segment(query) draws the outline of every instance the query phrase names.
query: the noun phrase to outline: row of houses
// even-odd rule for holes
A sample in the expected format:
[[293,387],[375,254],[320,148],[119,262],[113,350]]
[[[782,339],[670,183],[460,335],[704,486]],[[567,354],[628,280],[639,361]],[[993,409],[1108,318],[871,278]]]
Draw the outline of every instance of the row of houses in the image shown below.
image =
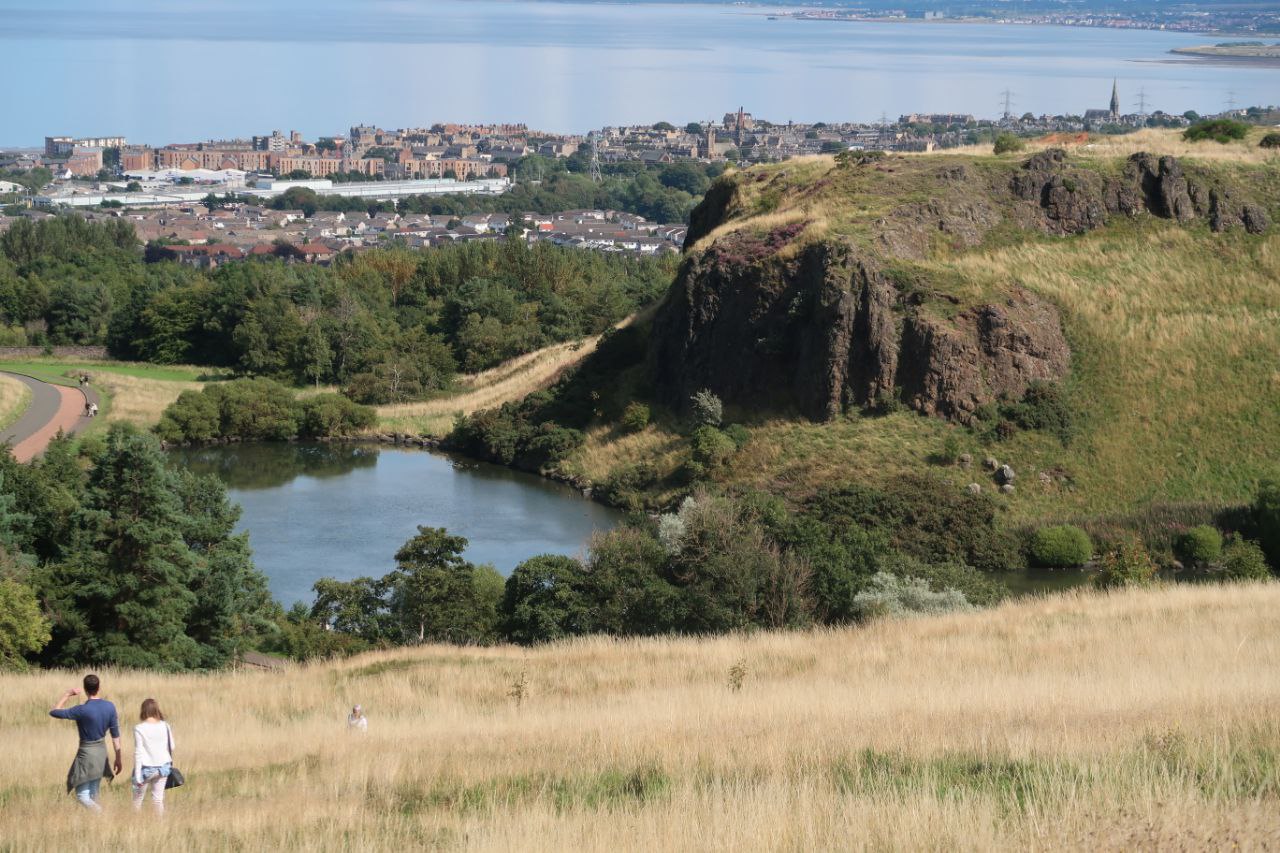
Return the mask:
[[[86,219],[123,218],[132,223],[141,243],[152,245],[154,251],[188,265],[205,269],[244,258],[277,256],[288,261],[327,264],[341,254],[397,244],[415,248],[428,248],[455,243],[516,237],[531,243],[542,241],[585,250],[653,255],[680,252],[687,226],[656,224],[636,215],[607,210],[575,210],[544,214],[530,211],[516,216],[504,213],[477,214],[458,217],[447,215],[318,211],[308,218],[302,210],[280,210],[244,204],[210,210],[195,203],[160,209],[85,212]],[[0,216],[0,232],[8,228],[14,219]],[[50,215],[36,211],[24,211],[22,215],[39,218]]]

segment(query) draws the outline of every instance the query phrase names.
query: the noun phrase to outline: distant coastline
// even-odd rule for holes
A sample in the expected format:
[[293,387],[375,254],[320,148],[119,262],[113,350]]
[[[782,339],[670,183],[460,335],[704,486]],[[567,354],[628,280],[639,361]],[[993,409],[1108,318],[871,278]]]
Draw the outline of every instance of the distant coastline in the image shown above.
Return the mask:
[[1170,53],[1176,55],[1190,57],[1196,60],[1221,64],[1242,65],[1264,67],[1280,68],[1280,44],[1265,44],[1259,43],[1227,43],[1215,45],[1204,45],[1170,49]]

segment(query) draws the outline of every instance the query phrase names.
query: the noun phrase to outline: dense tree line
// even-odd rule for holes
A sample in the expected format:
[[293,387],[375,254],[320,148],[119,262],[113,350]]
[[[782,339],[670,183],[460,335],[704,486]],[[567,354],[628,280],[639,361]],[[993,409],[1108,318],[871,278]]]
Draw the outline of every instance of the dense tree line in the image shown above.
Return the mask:
[[[965,543],[922,558],[894,547],[883,528],[847,524],[840,513],[794,512],[778,499],[760,492],[734,496],[697,489],[677,510],[654,519],[639,518],[593,540],[585,560],[559,555],[538,555],[519,564],[504,583],[490,567],[473,565],[461,557],[467,541],[441,529],[423,528],[397,555],[397,569],[383,577],[317,581],[315,602],[309,613],[295,612],[294,620],[316,622],[348,637],[355,647],[425,642],[484,643],[503,641],[528,644],[587,634],[636,636],[672,633],[709,634],[756,628],[788,628],[854,622],[902,604],[896,585],[876,578],[886,575],[921,585],[915,597],[953,607],[993,604],[1007,592],[998,582],[958,560]],[[964,506],[948,513],[944,526],[960,541],[966,538]],[[292,654],[307,656],[306,648],[293,648]]]
[[0,596],[18,604],[0,624],[0,654],[11,667],[29,660],[50,666],[110,665],[172,670],[210,669],[226,665],[240,650],[261,644],[284,618],[251,560],[247,536],[232,533],[240,510],[229,502],[220,481],[169,467],[156,439],[124,425],[114,425],[104,437],[82,444],[79,456],[70,439],[57,438],[38,462],[20,466],[6,452],[0,460],[0,545]]
[[105,344],[116,357],[160,363],[191,363],[229,368],[238,373],[302,383],[339,383],[357,401],[375,403],[418,398],[447,386],[456,370],[478,371],[548,344],[598,333],[665,292],[675,261],[600,254],[514,240],[476,242],[427,250],[384,248],[344,258],[329,267],[292,263],[278,257],[231,262],[205,273],[153,256],[149,264],[138,250],[132,227],[122,219],[93,224],[72,216],[38,222],[19,221],[0,238],[0,315],[11,343]]

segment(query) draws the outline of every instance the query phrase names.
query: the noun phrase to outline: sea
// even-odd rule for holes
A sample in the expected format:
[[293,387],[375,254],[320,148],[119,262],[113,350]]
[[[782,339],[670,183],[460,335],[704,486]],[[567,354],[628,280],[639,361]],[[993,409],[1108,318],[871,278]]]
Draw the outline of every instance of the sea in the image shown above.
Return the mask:
[[346,133],[349,126],[418,127],[440,122],[513,122],[550,132],[581,132],[609,125],[716,120],[740,107],[768,121],[874,121],[915,111],[999,116],[1007,90],[1016,113],[1077,113],[1106,106],[1116,80],[1123,108],[1205,113],[1280,100],[1280,69],[1214,64],[1170,55],[1172,48],[1216,41],[1212,36],[1143,30],[930,22],[858,22],[795,20],[765,6],[486,0],[0,0],[0,45],[5,71],[0,91],[0,146],[38,146],[46,135],[118,136],[155,145],[298,130],[308,138]]

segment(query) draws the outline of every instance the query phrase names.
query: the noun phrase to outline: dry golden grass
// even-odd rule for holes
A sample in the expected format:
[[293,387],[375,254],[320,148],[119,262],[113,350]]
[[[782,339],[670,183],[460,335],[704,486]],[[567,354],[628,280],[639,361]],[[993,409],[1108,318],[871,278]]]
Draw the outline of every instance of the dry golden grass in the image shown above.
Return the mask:
[[1143,152],[1211,162],[1229,162],[1251,164],[1280,164],[1280,151],[1260,148],[1258,142],[1267,129],[1255,128],[1245,140],[1223,144],[1212,142],[1190,142],[1183,140],[1181,130],[1159,129],[1146,129],[1120,136],[1093,136],[1086,144],[1069,147],[1072,154],[1098,158],[1124,157]]
[[19,418],[30,403],[32,395],[30,389],[20,381],[7,375],[0,375],[0,427],[7,427]]
[[[566,370],[579,364],[595,350],[599,342],[599,335],[581,340],[552,345],[517,357],[481,373],[462,376],[458,381],[459,390],[449,396],[430,401],[382,406],[378,407],[378,431],[390,430],[437,436],[449,433],[458,415],[468,415],[475,411],[497,407],[548,387]],[[615,328],[623,328],[634,322],[642,322],[652,315],[654,309],[650,308],[616,323]]]
[[[444,849],[492,850],[1135,849],[1273,848],[1280,843],[1280,683],[1279,584],[1071,594],[1009,603],[995,610],[818,632],[622,642],[597,638],[533,649],[432,647],[383,653],[290,671],[181,676],[107,671],[104,687],[130,723],[142,698],[155,695],[170,714],[188,787],[169,793],[170,809],[163,822],[130,813],[125,785],[103,788],[107,813],[97,821],[82,813],[60,787],[75,746],[71,726],[43,714],[79,672],[0,676],[0,731],[10,751],[0,769],[0,847],[13,850]],[[343,715],[354,702],[364,703],[371,721],[368,736],[347,736]],[[746,668],[740,692],[729,688],[731,667]],[[511,695],[523,672],[526,686],[522,704]]]
[[564,370],[579,363],[596,349],[598,336],[583,340],[554,345],[513,359],[487,371],[461,377],[459,381],[460,390],[450,396],[430,401],[378,406],[378,429],[411,432],[419,434],[439,436],[449,432],[457,416],[470,414],[477,410],[497,407],[506,402],[520,399],[551,384]]
[[109,403],[104,413],[106,422],[124,421],[143,427],[150,427],[158,422],[164,410],[185,390],[200,390],[205,384],[201,382],[152,379],[103,371],[94,375],[93,385],[109,395]]

